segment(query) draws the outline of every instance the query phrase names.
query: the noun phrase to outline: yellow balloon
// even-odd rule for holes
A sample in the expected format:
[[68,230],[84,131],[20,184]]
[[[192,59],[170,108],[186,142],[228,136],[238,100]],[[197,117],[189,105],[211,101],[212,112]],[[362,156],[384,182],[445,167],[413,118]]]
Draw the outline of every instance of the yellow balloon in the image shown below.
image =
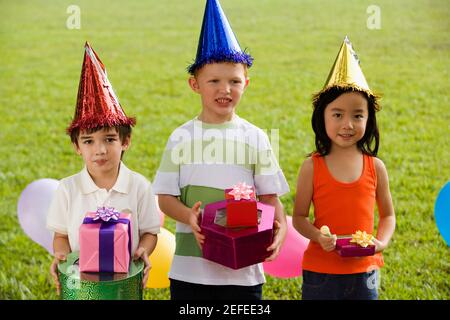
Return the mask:
[[168,276],[168,274],[173,258],[175,250],[175,236],[169,231],[161,226],[161,231],[158,235],[158,240],[157,245],[155,249],[149,257],[152,267],[149,273],[149,277],[146,286],[148,288],[164,288],[169,287],[170,283]]

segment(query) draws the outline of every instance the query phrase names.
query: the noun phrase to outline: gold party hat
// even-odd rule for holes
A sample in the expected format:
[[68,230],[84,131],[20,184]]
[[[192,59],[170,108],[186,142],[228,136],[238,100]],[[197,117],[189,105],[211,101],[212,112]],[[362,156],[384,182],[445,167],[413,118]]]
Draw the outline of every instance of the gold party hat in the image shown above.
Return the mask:
[[324,85],[324,90],[330,87],[337,86],[347,86],[354,87],[359,90],[369,92],[367,93],[373,94],[369,87],[362,71],[359,65],[359,60],[347,36],[346,36],[340,49],[333,66]]

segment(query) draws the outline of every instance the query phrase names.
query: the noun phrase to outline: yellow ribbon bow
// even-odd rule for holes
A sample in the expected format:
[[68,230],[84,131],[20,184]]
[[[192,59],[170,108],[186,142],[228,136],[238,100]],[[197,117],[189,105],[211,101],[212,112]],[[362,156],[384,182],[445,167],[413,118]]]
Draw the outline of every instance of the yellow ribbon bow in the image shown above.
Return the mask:
[[350,242],[353,243],[355,243],[364,248],[368,246],[369,245],[374,245],[374,242],[372,241],[373,237],[371,234],[368,234],[364,231],[357,230],[355,234],[352,234],[352,238]]

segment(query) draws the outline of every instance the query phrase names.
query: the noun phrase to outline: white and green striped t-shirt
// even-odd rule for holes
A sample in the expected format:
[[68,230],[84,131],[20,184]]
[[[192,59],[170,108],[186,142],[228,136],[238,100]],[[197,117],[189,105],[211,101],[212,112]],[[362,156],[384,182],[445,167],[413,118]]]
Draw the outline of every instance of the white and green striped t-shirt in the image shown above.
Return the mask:
[[[202,208],[208,203],[224,200],[224,189],[229,188],[240,182],[244,182],[255,187],[257,195],[272,194],[282,195],[289,192],[289,187],[272,150],[267,134],[257,127],[235,115],[231,121],[221,124],[208,124],[196,119],[191,120],[173,131],[169,139],[153,184],[154,194],[166,194],[178,196],[186,206],[191,207],[198,201],[202,201]],[[170,278],[187,282],[212,285],[242,285],[251,286],[266,282],[261,263],[235,270],[202,258],[201,252],[189,225],[177,221],[176,226],[176,249],[169,276]]]

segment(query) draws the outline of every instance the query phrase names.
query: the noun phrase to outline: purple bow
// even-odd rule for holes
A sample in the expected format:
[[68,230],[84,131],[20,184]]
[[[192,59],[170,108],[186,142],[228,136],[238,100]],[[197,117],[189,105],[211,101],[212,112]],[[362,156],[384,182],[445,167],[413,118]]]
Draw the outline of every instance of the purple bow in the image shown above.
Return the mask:
[[96,213],[95,217],[92,219],[95,221],[100,219],[106,222],[108,222],[112,219],[114,220],[118,220],[119,218],[120,213],[117,211],[112,207],[108,207],[102,206],[104,207],[98,207]]

